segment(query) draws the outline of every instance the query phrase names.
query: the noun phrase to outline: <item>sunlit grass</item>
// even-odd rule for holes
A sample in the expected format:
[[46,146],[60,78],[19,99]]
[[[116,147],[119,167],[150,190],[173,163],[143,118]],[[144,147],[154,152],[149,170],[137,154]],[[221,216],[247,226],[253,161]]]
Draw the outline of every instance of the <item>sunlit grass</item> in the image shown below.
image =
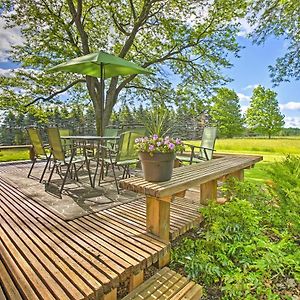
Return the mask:
[[29,158],[29,150],[27,149],[0,149],[0,162],[16,161],[21,160],[28,160]]
[[[256,164],[254,168],[245,171],[245,179],[250,180],[254,182],[263,182],[269,179],[267,170],[270,165],[276,161],[282,160],[287,154],[300,155],[300,137],[276,137],[271,139],[263,138],[247,138],[225,139],[217,139],[215,147],[217,153],[249,154],[256,155],[263,155],[263,161]],[[187,143],[198,145],[201,143],[198,141],[187,141]]]

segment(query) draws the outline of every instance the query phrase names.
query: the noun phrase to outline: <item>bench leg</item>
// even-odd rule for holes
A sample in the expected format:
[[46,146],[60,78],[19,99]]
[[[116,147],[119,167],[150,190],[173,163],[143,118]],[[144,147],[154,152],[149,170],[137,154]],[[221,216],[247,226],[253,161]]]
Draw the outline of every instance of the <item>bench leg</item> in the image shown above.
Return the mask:
[[209,200],[216,200],[217,198],[217,180],[213,180],[206,183],[200,185],[200,204],[205,205],[207,205]]
[[160,257],[156,265],[159,269],[160,269],[169,264],[170,260],[170,255],[171,257],[170,251],[166,252],[162,257]]
[[241,181],[245,180],[244,179],[244,170],[242,169],[243,170],[239,170],[228,175],[227,178],[229,177],[233,177]]
[[117,300],[117,289],[116,288],[112,289],[109,293],[103,295],[102,300]]
[[141,270],[140,272],[136,274],[132,274],[130,278],[129,285],[129,292],[133,291],[136,287],[143,283],[144,279],[144,270]]
[[170,223],[170,203],[172,196],[165,197],[161,198],[158,198],[150,196],[146,196],[146,224],[147,232],[157,236],[164,242],[169,243]]

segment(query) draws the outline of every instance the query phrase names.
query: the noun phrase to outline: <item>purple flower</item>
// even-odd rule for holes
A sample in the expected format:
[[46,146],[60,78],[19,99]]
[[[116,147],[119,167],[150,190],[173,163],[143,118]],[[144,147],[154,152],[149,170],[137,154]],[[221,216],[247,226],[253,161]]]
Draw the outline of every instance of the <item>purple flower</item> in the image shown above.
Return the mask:
[[169,149],[173,150],[175,147],[176,146],[172,143],[169,143]]
[[157,144],[157,146],[161,146],[162,142],[158,141]]
[[153,140],[157,140],[158,139],[158,135],[156,134],[153,135]]
[[151,144],[150,146],[149,144],[149,151],[153,151],[155,147],[155,146]]
[[181,144],[181,140],[178,138],[177,137],[175,142],[177,145]]

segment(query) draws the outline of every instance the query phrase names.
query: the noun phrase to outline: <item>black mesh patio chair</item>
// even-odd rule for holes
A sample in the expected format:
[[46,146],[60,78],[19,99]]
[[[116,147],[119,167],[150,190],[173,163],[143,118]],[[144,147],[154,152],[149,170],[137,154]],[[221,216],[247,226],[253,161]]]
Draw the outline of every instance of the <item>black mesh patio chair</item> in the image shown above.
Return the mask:
[[68,175],[72,176],[72,171],[74,168],[74,178],[78,181],[78,170],[75,165],[79,163],[81,168],[85,164],[87,169],[91,186],[92,186],[92,180],[89,165],[89,160],[84,149],[84,155],[77,155],[77,151],[76,147],[73,147],[70,156],[67,155],[63,148],[60,136],[59,129],[56,127],[52,127],[47,129],[48,139],[51,151],[53,158],[53,166],[51,170],[50,175],[48,179],[48,185],[52,178],[55,168],[61,170],[61,167],[67,166],[65,174],[62,178],[63,179],[62,184],[59,191],[60,195],[61,195],[63,189]]
[[[188,146],[191,150],[191,154],[189,156],[185,155],[177,155],[176,157],[179,161],[184,162],[189,162],[190,164],[195,163],[199,163],[199,162],[211,160],[213,157],[213,153],[215,150],[214,148],[217,135],[217,128],[215,127],[206,127],[204,128],[200,147],[198,146],[193,145],[185,143],[184,142],[184,146]],[[197,152],[196,149],[200,149]]]
[[43,179],[51,158],[51,153],[47,155],[46,148],[50,148],[43,144],[43,143],[39,130],[35,127],[27,127],[26,130],[33,148],[34,156],[33,158],[31,167],[27,176],[29,178],[31,175],[33,169],[37,160],[42,160],[46,161],[46,164],[44,168],[41,176],[39,182],[42,182]]
[[116,151],[107,147],[102,146],[102,151],[106,151],[106,158],[103,158],[101,164],[101,170],[100,174],[99,183],[100,184],[101,177],[103,180],[104,172],[104,168],[106,169],[105,174],[107,176],[109,167],[111,167],[113,173],[114,179],[118,193],[119,193],[119,188],[117,180],[116,172],[115,171],[115,167],[122,168],[123,170],[122,178],[130,177],[130,165],[135,165],[139,161],[137,153],[134,148],[135,143],[135,139],[143,136],[139,133],[128,131],[121,134],[119,139],[118,148]]

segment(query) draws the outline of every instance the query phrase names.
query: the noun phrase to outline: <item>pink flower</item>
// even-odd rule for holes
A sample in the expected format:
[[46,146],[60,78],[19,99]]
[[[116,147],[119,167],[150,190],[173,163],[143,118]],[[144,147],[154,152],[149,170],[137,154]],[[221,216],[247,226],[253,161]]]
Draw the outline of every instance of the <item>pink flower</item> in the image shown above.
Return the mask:
[[157,142],[157,146],[161,146],[162,143],[159,141]]
[[177,145],[181,144],[181,140],[178,138],[177,137],[175,142]]
[[155,146],[151,144],[150,146],[149,144],[149,151],[153,151],[155,147]]
[[175,147],[176,146],[172,143],[169,143],[169,149],[173,150]]

